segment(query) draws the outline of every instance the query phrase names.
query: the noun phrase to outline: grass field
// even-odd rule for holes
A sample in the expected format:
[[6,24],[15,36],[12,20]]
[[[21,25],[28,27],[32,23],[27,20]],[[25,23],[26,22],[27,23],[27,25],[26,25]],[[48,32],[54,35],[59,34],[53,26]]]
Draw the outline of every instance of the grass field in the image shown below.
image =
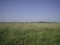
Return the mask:
[[0,23],[0,45],[60,45],[60,23]]

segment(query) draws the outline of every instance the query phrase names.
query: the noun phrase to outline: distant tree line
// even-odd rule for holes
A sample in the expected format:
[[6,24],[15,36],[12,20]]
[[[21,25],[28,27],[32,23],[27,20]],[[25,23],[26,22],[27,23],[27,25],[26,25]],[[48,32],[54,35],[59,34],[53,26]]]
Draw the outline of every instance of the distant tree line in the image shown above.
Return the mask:
[[37,21],[39,22],[0,22],[1,23],[58,23],[56,22],[47,22],[39,21],[41,22]]

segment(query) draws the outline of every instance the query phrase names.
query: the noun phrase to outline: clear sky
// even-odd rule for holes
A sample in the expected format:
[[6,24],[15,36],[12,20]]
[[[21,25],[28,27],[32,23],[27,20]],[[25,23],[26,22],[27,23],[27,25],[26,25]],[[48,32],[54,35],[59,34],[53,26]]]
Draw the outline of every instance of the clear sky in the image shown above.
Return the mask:
[[60,22],[60,0],[0,0],[0,22],[22,22],[29,21],[27,22],[32,21],[41,21],[54,22]]

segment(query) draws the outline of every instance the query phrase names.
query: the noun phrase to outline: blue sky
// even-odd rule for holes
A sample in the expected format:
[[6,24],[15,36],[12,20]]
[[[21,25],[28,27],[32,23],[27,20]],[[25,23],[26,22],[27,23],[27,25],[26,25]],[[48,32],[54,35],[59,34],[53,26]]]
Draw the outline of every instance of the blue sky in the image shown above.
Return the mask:
[[24,22],[29,21],[27,22],[36,21],[41,21],[54,22],[60,22],[60,0],[0,0],[0,22]]

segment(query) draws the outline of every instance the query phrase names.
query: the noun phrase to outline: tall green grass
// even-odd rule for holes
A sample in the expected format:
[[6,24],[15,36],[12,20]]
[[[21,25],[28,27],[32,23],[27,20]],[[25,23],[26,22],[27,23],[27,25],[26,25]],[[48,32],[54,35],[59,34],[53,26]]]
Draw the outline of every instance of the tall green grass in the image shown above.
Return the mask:
[[60,45],[60,23],[0,23],[0,45]]

